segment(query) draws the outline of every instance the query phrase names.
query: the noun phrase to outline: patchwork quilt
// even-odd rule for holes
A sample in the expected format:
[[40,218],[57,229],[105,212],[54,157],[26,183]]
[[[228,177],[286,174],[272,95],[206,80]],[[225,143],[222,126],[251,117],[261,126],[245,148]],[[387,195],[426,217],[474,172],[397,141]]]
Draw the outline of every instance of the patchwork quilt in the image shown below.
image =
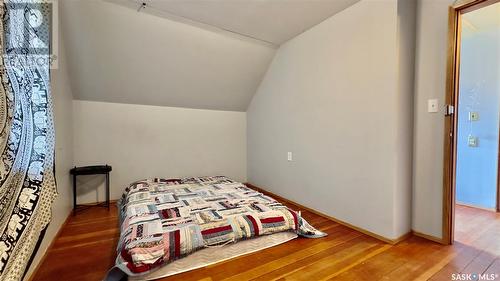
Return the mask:
[[133,183],[126,189],[119,204],[121,231],[116,266],[129,275],[140,275],[148,273],[161,266],[205,247],[218,247],[241,240],[284,231],[293,231],[302,236],[312,238],[321,237],[327,235],[310,226],[298,213],[288,208],[272,198],[247,187],[224,176],[205,177],[168,180],[162,179],[144,180]]

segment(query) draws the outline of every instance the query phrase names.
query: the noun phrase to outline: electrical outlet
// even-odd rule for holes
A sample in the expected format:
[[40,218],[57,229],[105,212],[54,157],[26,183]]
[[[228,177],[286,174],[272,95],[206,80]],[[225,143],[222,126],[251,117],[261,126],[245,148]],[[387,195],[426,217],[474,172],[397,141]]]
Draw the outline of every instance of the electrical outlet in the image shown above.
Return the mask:
[[478,145],[478,138],[472,135],[469,135],[468,138],[468,146],[471,147],[477,147]]
[[289,161],[293,161],[293,156],[292,152],[288,152],[287,155],[287,160]]

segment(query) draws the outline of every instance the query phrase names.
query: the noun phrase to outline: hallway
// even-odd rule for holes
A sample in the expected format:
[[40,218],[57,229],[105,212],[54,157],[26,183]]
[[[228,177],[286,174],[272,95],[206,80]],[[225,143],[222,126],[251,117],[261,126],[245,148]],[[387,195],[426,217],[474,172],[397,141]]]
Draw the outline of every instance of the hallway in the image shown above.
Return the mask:
[[459,205],[456,205],[455,238],[455,245],[462,245],[470,246],[466,249],[467,254],[463,256],[465,262],[469,262],[461,272],[468,273],[493,273],[500,274],[500,213]]

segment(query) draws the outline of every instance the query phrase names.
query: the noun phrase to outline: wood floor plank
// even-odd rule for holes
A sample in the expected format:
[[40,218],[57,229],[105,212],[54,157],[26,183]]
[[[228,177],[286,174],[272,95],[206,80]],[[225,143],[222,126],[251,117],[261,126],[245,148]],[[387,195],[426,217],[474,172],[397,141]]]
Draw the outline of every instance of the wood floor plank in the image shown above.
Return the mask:
[[451,274],[455,273],[459,273],[463,271],[463,270],[476,256],[480,254],[481,250],[459,243],[455,243],[454,248],[459,248],[459,253],[453,258],[441,269],[432,276],[429,280],[450,280]]
[[[241,280],[248,280],[255,279],[268,273],[273,272],[275,275],[277,269],[290,267],[289,268],[297,269],[298,264],[304,264],[310,261],[315,261],[319,258],[328,255],[333,252],[337,252],[343,247],[347,246],[347,242],[361,236],[359,233],[351,232],[346,232],[344,236],[339,236],[340,239],[335,239],[296,251],[293,252],[280,258],[274,259],[266,263],[262,263],[256,267],[252,267],[251,269],[222,280],[234,280],[232,281]],[[270,275],[266,275],[263,280],[271,280]],[[291,270],[285,268],[286,272],[290,272]]]
[[[399,281],[416,280],[450,281],[453,273],[469,273],[500,274],[500,214],[459,206],[456,211],[457,215],[457,242],[451,246],[443,246],[418,237],[412,237],[396,245],[389,245],[357,231],[306,210],[301,213],[313,225],[329,234],[326,238],[312,239],[299,238],[277,246],[188,272],[160,279],[164,281],[187,281],[204,280],[208,281],[231,280],[316,280],[356,281],[393,280]],[[103,208],[92,208],[71,217],[54,242],[32,280],[39,281],[68,280],[85,281],[102,280],[106,273],[114,264],[119,233],[117,207],[113,205],[110,211]],[[285,204],[294,210],[301,208],[289,203]]]
[[[304,255],[332,247],[343,243],[347,240],[354,238],[360,235],[344,227],[339,226],[334,228],[333,228],[331,232],[326,232],[330,235],[320,239],[316,239],[312,245],[309,241],[302,239],[297,239],[286,243],[286,247],[283,245],[263,250],[248,257],[227,261],[226,264],[218,264],[210,267],[212,277],[216,280],[220,280],[230,276],[237,275],[243,272],[251,271],[255,268],[259,268],[263,270],[266,268],[272,267],[274,261],[280,259],[286,262],[292,261]],[[232,266],[227,266],[228,263]]]
[[481,253],[474,258],[461,272],[462,273],[472,273],[481,274],[485,272],[495,260],[497,257],[491,254],[486,251],[481,251]]
[[316,262],[296,270],[284,276],[285,280],[317,280],[328,279],[335,276],[351,265],[360,263],[360,260],[374,252],[378,253],[381,248],[385,250],[391,246],[382,243],[367,240],[363,241],[349,241],[344,244],[344,248],[326,257],[316,260]]
[[[483,273],[488,275],[492,274],[497,278],[496,279],[500,278],[500,258],[497,258],[489,267],[489,268]],[[499,275],[497,276],[494,275]]]
[[453,255],[454,251],[449,248],[443,248],[441,245],[431,244],[416,253],[401,266],[384,276],[381,280],[407,280],[418,279],[427,278],[433,275],[431,273],[439,270],[439,268],[434,268],[440,261],[450,259],[449,255]]
[[336,281],[347,280],[380,280],[385,276],[389,275],[392,272],[406,263],[415,255],[420,251],[435,243],[424,241],[426,240],[415,237],[413,237],[372,258],[354,267],[350,270],[339,275],[331,279]]

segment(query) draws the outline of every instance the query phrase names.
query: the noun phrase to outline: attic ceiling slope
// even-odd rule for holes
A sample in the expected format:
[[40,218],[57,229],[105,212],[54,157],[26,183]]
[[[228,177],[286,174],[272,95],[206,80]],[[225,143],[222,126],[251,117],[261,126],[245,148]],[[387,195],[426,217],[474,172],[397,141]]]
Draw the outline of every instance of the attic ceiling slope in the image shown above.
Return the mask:
[[137,8],[143,3],[152,10],[163,12],[167,15],[175,15],[190,20],[229,31],[276,45],[280,45],[335,14],[360,1],[361,0],[188,0],[115,0],[116,3],[128,4],[125,2],[134,3]]
[[193,26],[135,11],[135,10],[103,1],[74,0],[61,2],[61,27],[65,35],[69,71],[73,86],[75,99],[110,102],[167,106],[234,111],[245,111],[275,53],[274,48],[253,42],[242,40]]

